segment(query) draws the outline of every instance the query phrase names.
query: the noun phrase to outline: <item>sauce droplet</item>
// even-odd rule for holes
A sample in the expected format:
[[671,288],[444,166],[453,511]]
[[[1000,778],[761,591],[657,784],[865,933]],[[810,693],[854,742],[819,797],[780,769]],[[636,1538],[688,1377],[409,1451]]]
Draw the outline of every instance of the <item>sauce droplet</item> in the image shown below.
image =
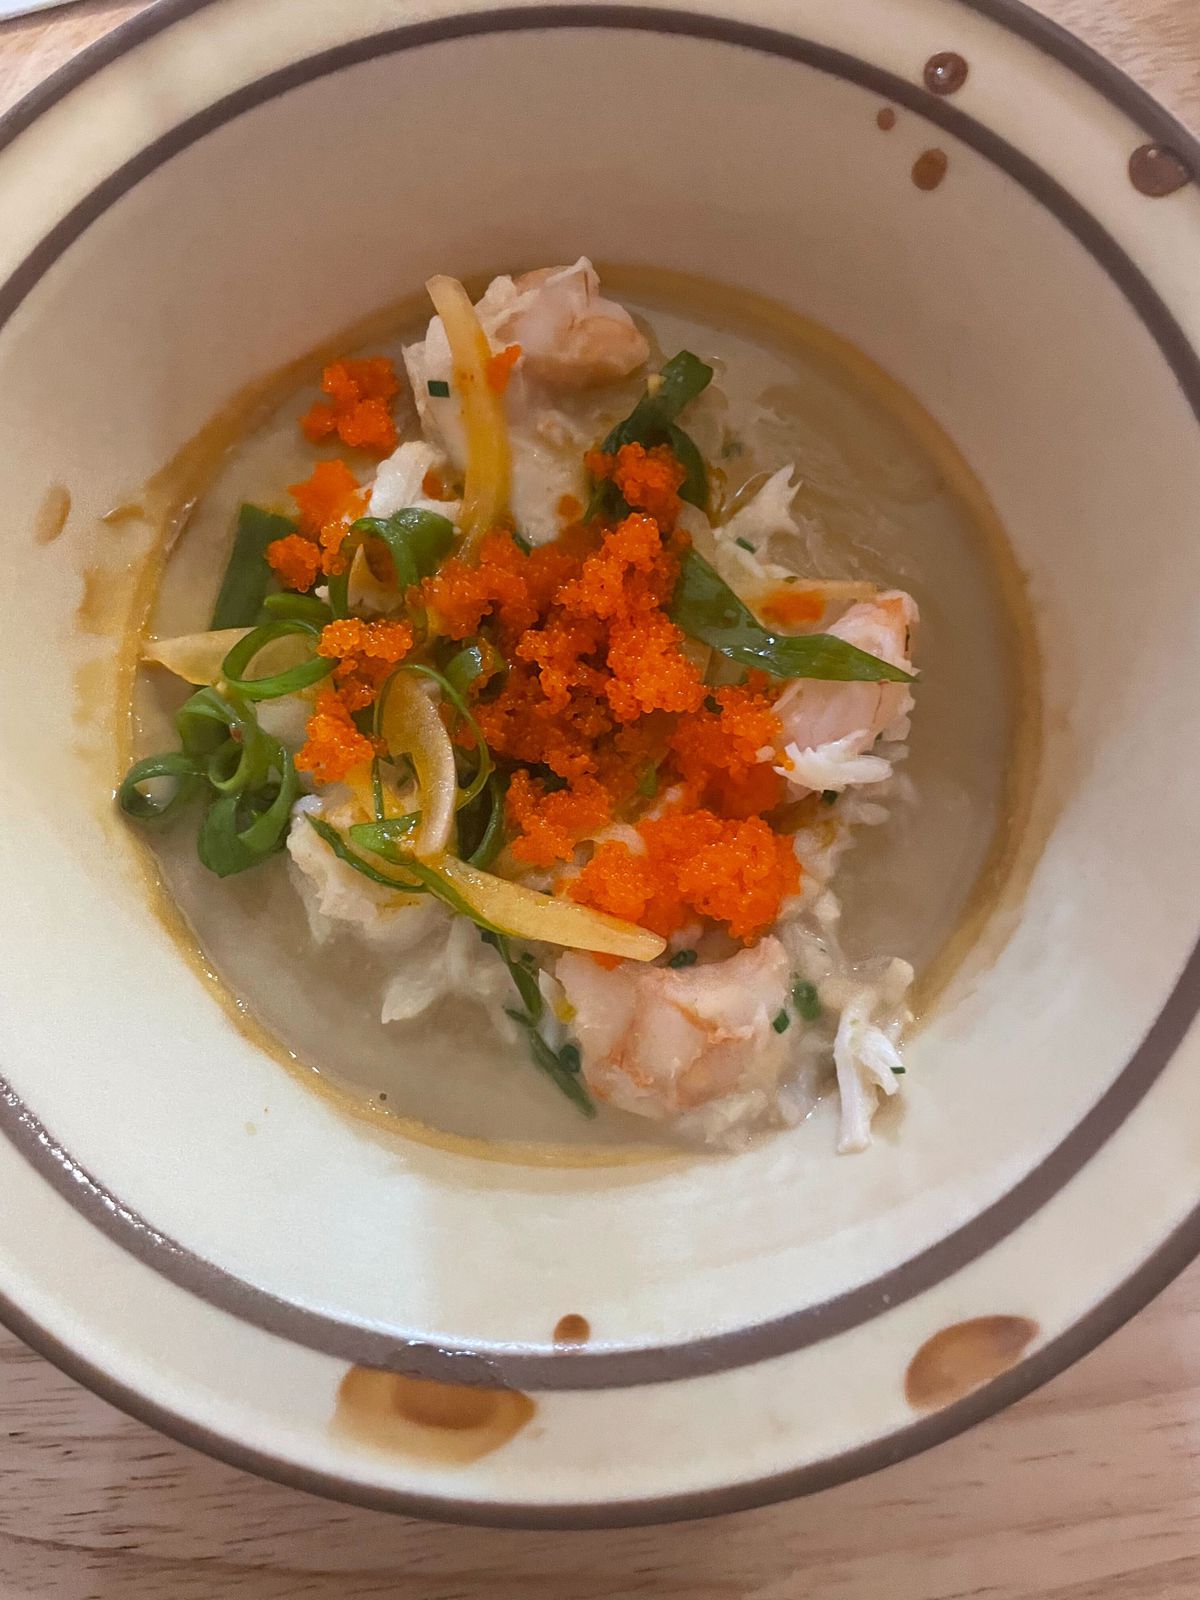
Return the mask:
[[334,1430],[374,1447],[459,1464],[473,1462],[504,1445],[531,1420],[537,1410],[534,1401],[521,1391],[485,1388],[423,1379],[353,1365],[340,1383],[333,1421]]
[[37,544],[49,544],[59,537],[65,526],[72,504],[70,492],[63,485],[55,485],[48,489],[41,503],[35,520],[34,537]]
[[921,153],[912,166],[912,181],[920,190],[928,192],[937,188],[945,177],[948,167],[948,158],[945,152],[939,148],[931,148]]
[[967,62],[958,52],[944,51],[931,56],[925,65],[923,75],[926,88],[936,95],[949,95],[958,91],[967,80],[969,69]]
[[1144,195],[1151,197],[1164,197],[1177,191],[1191,181],[1193,175],[1178,153],[1163,144],[1147,143],[1134,150],[1128,164],[1129,176],[1135,188]]
[[879,109],[876,115],[876,123],[880,130],[889,131],[896,125],[896,111],[888,105]]
[[944,1408],[1014,1366],[1039,1331],[1037,1322],[1022,1316],[990,1315],[950,1325],[925,1341],[912,1359],[905,1378],[906,1400],[918,1411]]
[[586,1318],[576,1313],[568,1313],[561,1317],[555,1327],[553,1335],[554,1342],[558,1345],[569,1346],[581,1346],[588,1341],[591,1331],[590,1324]]

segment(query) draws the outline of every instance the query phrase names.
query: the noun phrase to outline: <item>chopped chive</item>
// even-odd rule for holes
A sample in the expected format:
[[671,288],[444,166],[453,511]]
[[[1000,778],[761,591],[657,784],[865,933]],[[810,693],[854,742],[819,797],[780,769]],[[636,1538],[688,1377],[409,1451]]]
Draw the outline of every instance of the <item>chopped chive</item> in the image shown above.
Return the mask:
[[678,970],[691,967],[696,964],[699,955],[695,949],[686,948],[680,950],[673,955],[666,964],[669,968]]
[[902,1064],[893,1068],[892,1069],[894,1075],[903,1075],[906,1073],[906,1069]]
[[822,1008],[816,987],[811,981],[799,980],[793,985],[792,1000],[795,1009],[802,1020],[810,1022],[817,1020],[821,1014]]
[[824,805],[831,806],[836,803],[839,797],[839,792],[835,790],[826,790],[821,792],[821,800]]
[[644,797],[652,799],[658,795],[658,766],[656,762],[647,765],[638,780],[637,789],[638,794]]
[[741,548],[751,553],[756,553],[756,547],[749,541],[743,537],[737,536],[734,542]]
[[772,1028],[778,1034],[784,1033],[790,1025],[791,1019],[789,1014],[785,1008],[779,1012],[772,1021]]
[[427,391],[430,396],[438,398],[448,398],[450,394],[450,384],[444,380],[429,380],[427,384]]
[[596,1116],[596,1107],[579,1077],[579,1052],[576,1046],[569,1044],[556,1051],[546,1041],[529,1015],[506,1007],[506,1015],[527,1033],[534,1062],[577,1107],[588,1119]]
[[483,942],[496,950],[507,968],[528,1014],[534,1023],[540,1021],[544,1011],[544,1002],[536,974],[536,962],[531,969],[523,960],[513,957],[507,936],[488,928],[480,928],[480,937]]
[[704,709],[713,714],[720,714],[722,707],[714,695],[707,695],[704,701]]

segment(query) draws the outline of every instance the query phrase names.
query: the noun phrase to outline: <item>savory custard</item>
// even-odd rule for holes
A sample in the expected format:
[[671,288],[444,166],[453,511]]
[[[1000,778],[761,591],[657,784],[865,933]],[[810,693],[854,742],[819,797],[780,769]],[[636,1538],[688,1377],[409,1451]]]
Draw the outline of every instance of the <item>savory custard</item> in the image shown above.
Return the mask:
[[877,1105],[902,1091],[910,986],[959,921],[1000,823],[1013,730],[1009,628],[986,543],[933,453],[856,380],[831,340],[775,346],[714,303],[671,303],[666,282],[630,274],[627,304],[605,296],[590,261],[493,280],[476,304],[456,279],[430,280],[434,317],[396,348],[343,358],[231,457],[166,565],[138,708],[145,749],[119,792],[127,814],[155,826],[164,873],[215,967],[297,1058],[395,1109],[451,1131],[497,1138],[563,1139],[601,1114],[607,1139],[671,1135],[721,1146],[801,1119],[828,1085],[841,1099],[840,1150],[865,1149]]

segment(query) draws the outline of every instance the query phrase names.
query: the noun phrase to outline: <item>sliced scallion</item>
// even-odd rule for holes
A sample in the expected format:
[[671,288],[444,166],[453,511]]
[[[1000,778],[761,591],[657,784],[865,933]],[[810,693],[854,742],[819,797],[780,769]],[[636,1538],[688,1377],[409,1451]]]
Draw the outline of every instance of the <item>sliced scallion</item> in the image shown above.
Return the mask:
[[330,607],[338,618],[347,616],[350,560],[354,550],[367,539],[377,539],[385,546],[392,560],[397,588],[403,592],[431,574],[451,546],[455,535],[454,526],[445,516],[425,509],[409,507],[401,510],[387,518],[363,517],[352,524],[340,548],[340,555],[345,558],[345,570],[329,579]]
[[309,621],[283,618],[257,626],[232,648],[221,667],[226,682],[249,701],[278,698],[310,687],[333,672],[336,660],[315,655],[284,671],[259,678],[245,677],[247,670],[260,651],[274,640],[291,635],[305,636],[316,644],[321,630]]
[[682,631],[743,666],[762,670],[772,677],[784,679],[803,678],[842,681],[877,681],[913,682],[913,675],[831,634],[777,635],[768,631],[714,569],[695,549],[689,549],[682,558],[679,578],[668,614]]
[[268,512],[253,504],[243,504],[239,511],[233,547],[215,606],[210,626],[214,630],[253,626],[263,604],[271,573],[265,557],[268,545],[295,532],[297,525],[286,517]]
[[[143,759],[134,764],[124,778],[117,792],[118,803],[126,814],[140,822],[165,822],[173,818],[203,788],[203,773],[195,761],[182,752],[168,752]],[[172,787],[163,799],[144,792],[142,786],[157,780],[171,780]]]
[[268,622],[278,620],[296,620],[308,622],[318,628],[323,628],[332,618],[332,611],[326,602],[313,595],[287,592],[266,595],[262,602],[260,620]]
[[[616,425],[602,442],[603,453],[614,455],[626,444],[639,443],[648,448],[667,444],[686,470],[680,492],[682,498],[704,510],[708,502],[708,479],[704,461],[693,440],[676,425],[681,411],[705,389],[713,377],[713,369],[685,349],[663,365],[655,391],[644,394],[628,417]],[[609,479],[596,483],[585,515],[589,519],[599,515],[616,515],[628,509],[615,485]]]
[[388,876],[351,850],[340,832],[322,819],[306,812],[308,822],[340,860],[371,881],[381,886],[408,894],[424,893],[424,886],[418,882]]
[[528,1037],[534,1062],[550,1079],[578,1108],[589,1119],[596,1115],[596,1108],[581,1079],[577,1062],[577,1048],[568,1044],[562,1048],[571,1052],[569,1065],[564,1063],[561,1052],[554,1050],[543,1037],[535,1024],[525,1013],[506,1008],[506,1015],[525,1031]]

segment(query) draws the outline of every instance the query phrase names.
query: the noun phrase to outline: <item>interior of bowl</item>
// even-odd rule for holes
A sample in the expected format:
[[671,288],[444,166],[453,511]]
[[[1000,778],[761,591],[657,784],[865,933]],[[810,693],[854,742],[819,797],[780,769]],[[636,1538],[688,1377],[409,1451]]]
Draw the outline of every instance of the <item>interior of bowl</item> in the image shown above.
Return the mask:
[[[1153,319],[1023,173],[967,128],[936,128],[889,90],[882,66],[739,36],[735,27],[525,26],[395,42],[350,64],[313,62],[290,83],[221,112],[107,200],[29,282],[0,335],[0,463],[11,608],[0,646],[4,871],[22,929],[6,951],[2,1052],[10,1118],[33,1118],[110,1197],[104,1227],[145,1219],[138,1249],[170,1278],[314,1351],[444,1376],[461,1351],[520,1388],[668,1380],[787,1350],[871,1313],[879,1279],[934,1251],[954,1271],[957,1233],[1037,1171],[1056,1189],[1089,1160],[1091,1135],[1069,1139],[1126,1070],[1189,958],[1200,886],[1184,727],[1196,679],[1200,488],[1195,416]],[[825,1114],[736,1155],[597,1165],[521,1164],[419,1143],[348,1116],[258,1046],[164,922],[143,854],[111,813],[130,669],[128,631],[143,615],[156,531],[138,518],[105,522],[241,389],[443,270],[463,276],[574,259],[579,256],[702,276],[772,300],[832,330],[897,378],[955,442],[991,500],[1023,574],[1044,705],[1035,778],[1021,804],[1019,865],[911,1044],[906,1110],[862,1158],[837,1157]],[[594,1341],[565,1375],[551,1333],[564,1312],[587,1315]],[[71,514],[52,543],[34,538],[49,490],[68,488]],[[545,85],[587,83],[547,138]],[[913,162],[935,144],[950,160],[935,190],[913,183]],[[551,1497],[591,1498],[601,1468],[589,1461]],[[679,1478],[718,1482],[725,1468],[707,1458]],[[875,1417],[854,1415],[846,1444],[875,1430]],[[528,1466],[525,1499],[548,1493]],[[876,112],[900,104],[887,132]]]

